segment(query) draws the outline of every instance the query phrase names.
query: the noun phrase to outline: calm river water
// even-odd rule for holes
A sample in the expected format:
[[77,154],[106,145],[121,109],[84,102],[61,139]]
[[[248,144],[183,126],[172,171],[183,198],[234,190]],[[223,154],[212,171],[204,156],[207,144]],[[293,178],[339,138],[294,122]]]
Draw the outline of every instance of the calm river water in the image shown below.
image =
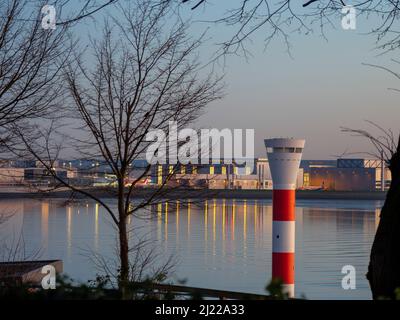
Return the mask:
[[[181,203],[171,202],[166,205],[157,205],[141,213],[142,218],[132,218],[129,222],[134,231],[132,235],[133,242],[138,238],[151,240],[149,244],[160,252],[159,261],[165,260],[172,255],[177,262],[171,279],[175,281],[186,279],[186,285],[245,292],[266,293],[265,286],[271,277],[272,211],[271,201],[217,199],[196,201],[187,206]],[[379,201],[298,200],[296,211],[296,296],[312,299],[370,299],[370,291],[365,277],[370,249],[379,219],[380,208],[383,203]],[[63,259],[65,273],[82,282],[94,278],[98,271],[90,258],[93,251],[105,257],[112,257],[115,251],[116,238],[111,219],[97,203],[88,201],[65,203],[62,199],[40,200],[0,200],[0,214],[12,216],[0,226],[0,242],[5,243],[15,242],[16,235],[22,234],[27,253],[40,250],[40,259]],[[341,270],[344,265],[353,265],[356,270],[356,290],[343,290],[341,285],[342,275]],[[112,207],[116,204],[111,200],[106,200]]]

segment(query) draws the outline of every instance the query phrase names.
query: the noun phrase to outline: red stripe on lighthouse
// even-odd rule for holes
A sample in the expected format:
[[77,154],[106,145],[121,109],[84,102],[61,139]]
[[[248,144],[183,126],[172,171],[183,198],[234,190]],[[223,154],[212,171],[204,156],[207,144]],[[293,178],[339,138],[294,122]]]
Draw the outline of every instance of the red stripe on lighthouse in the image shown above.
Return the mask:
[[292,290],[289,290],[290,296],[294,295],[295,272],[295,255],[294,251],[295,231],[294,227],[295,219],[295,190],[291,189],[285,190],[279,189],[277,190],[273,190],[273,236],[274,234],[273,243],[272,266],[272,277],[281,279],[284,286],[291,285]]
[[273,220],[278,221],[295,221],[295,190],[273,190]]
[[282,280],[283,284],[294,284],[295,278],[295,253],[277,253],[273,252],[272,275],[273,278],[278,278]]

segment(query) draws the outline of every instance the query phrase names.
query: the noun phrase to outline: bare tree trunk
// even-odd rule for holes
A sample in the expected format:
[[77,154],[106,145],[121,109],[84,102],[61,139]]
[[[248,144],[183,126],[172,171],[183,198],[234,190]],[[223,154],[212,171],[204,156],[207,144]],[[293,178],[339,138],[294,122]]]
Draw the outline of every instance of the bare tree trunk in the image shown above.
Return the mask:
[[392,176],[392,181],[383,207],[381,213],[380,222],[376,233],[371,252],[367,276],[372,292],[374,299],[383,298],[395,298],[395,289],[400,287],[400,195],[400,146],[398,143],[397,150],[392,156],[389,162],[389,166]]
[[125,201],[124,192],[125,194],[124,185],[124,178],[119,176],[118,181],[118,205],[119,221],[118,225],[119,235],[119,253],[120,265],[119,284],[119,288],[121,292],[122,299],[127,299],[128,295],[129,272],[129,249],[128,234],[126,222],[127,214],[125,206]]
[[120,271],[120,277],[119,281],[120,281],[119,285],[123,299],[126,299],[128,295],[127,288],[129,281],[129,248],[127,232],[126,221],[126,217],[120,215],[119,232],[119,237]]

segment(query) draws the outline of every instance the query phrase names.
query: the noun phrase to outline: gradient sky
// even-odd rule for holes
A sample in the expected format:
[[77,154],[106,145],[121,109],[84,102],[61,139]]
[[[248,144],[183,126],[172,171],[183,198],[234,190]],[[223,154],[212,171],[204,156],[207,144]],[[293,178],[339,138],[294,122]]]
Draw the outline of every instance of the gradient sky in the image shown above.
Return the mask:
[[[345,152],[364,152],[373,150],[368,141],[341,132],[340,126],[355,128],[371,128],[364,120],[371,120],[386,128],[392,128],[394,132],[399,132],[400,120],[399,93],[388,90],[389,87],[400,88],[400,81],[387,72],[362,65],[362,63],[376,64],[390,67],[395,71],[400,70],[400,64],[393,63],[390,59],[396,57],[397,51],[379,56],[380,51],[376,50],[375,36],[365,34],[377,25],[377,21],[367,20],[361,17],[357,19],[357,29],[353,31],[342,30],[339,16],[335,28],[329,27],[325,29],[327,40],[323,38],[317,29],[312,35],[290,34],[291,56],[286,52],[286,47],[281,38],[276,38],[264,51],[265,39],[268,29],[263,28],[251,37],[252,43],[246,47],[254,54],[247,62],[243,57],[231,56],[227,57],[224,68],[216,67],[216,72],[225,73],[226,95],[224,99],[209,105],[205,113],[194,126],[201,128],[254,128],[256,133],[255,148],[256,156],[266,157],[263,138],[270,137],[297,137],[306,139],[304,159],[331,159]],[[222,26],[197,22],[192,25],[191,32],[195,37],[209,27],[207,34],[208,40],[201,50],[201,60],[206,61],[217,49],[216,42],[229,39],[233,30]],[[194,11],[187,10],[183,12],[183,17],[191,17],[195,20],[205,20],[220,17],[228,6],[226,1],[212,1],[209,6]]]

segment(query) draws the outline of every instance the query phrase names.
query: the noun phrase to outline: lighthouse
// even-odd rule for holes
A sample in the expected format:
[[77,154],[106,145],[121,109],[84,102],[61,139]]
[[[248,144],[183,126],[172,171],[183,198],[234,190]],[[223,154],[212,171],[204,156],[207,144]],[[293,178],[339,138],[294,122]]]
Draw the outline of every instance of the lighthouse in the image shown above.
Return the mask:
[[295,193],[297,176],[305,143],[305,140],[299,139],[274,138],[264,140],[273,183],[273,221],[272,232],[273,236],[272,245],[272,277],[281,279],[283,283],[283,289],[290,297],[294,297],[295,269]]

